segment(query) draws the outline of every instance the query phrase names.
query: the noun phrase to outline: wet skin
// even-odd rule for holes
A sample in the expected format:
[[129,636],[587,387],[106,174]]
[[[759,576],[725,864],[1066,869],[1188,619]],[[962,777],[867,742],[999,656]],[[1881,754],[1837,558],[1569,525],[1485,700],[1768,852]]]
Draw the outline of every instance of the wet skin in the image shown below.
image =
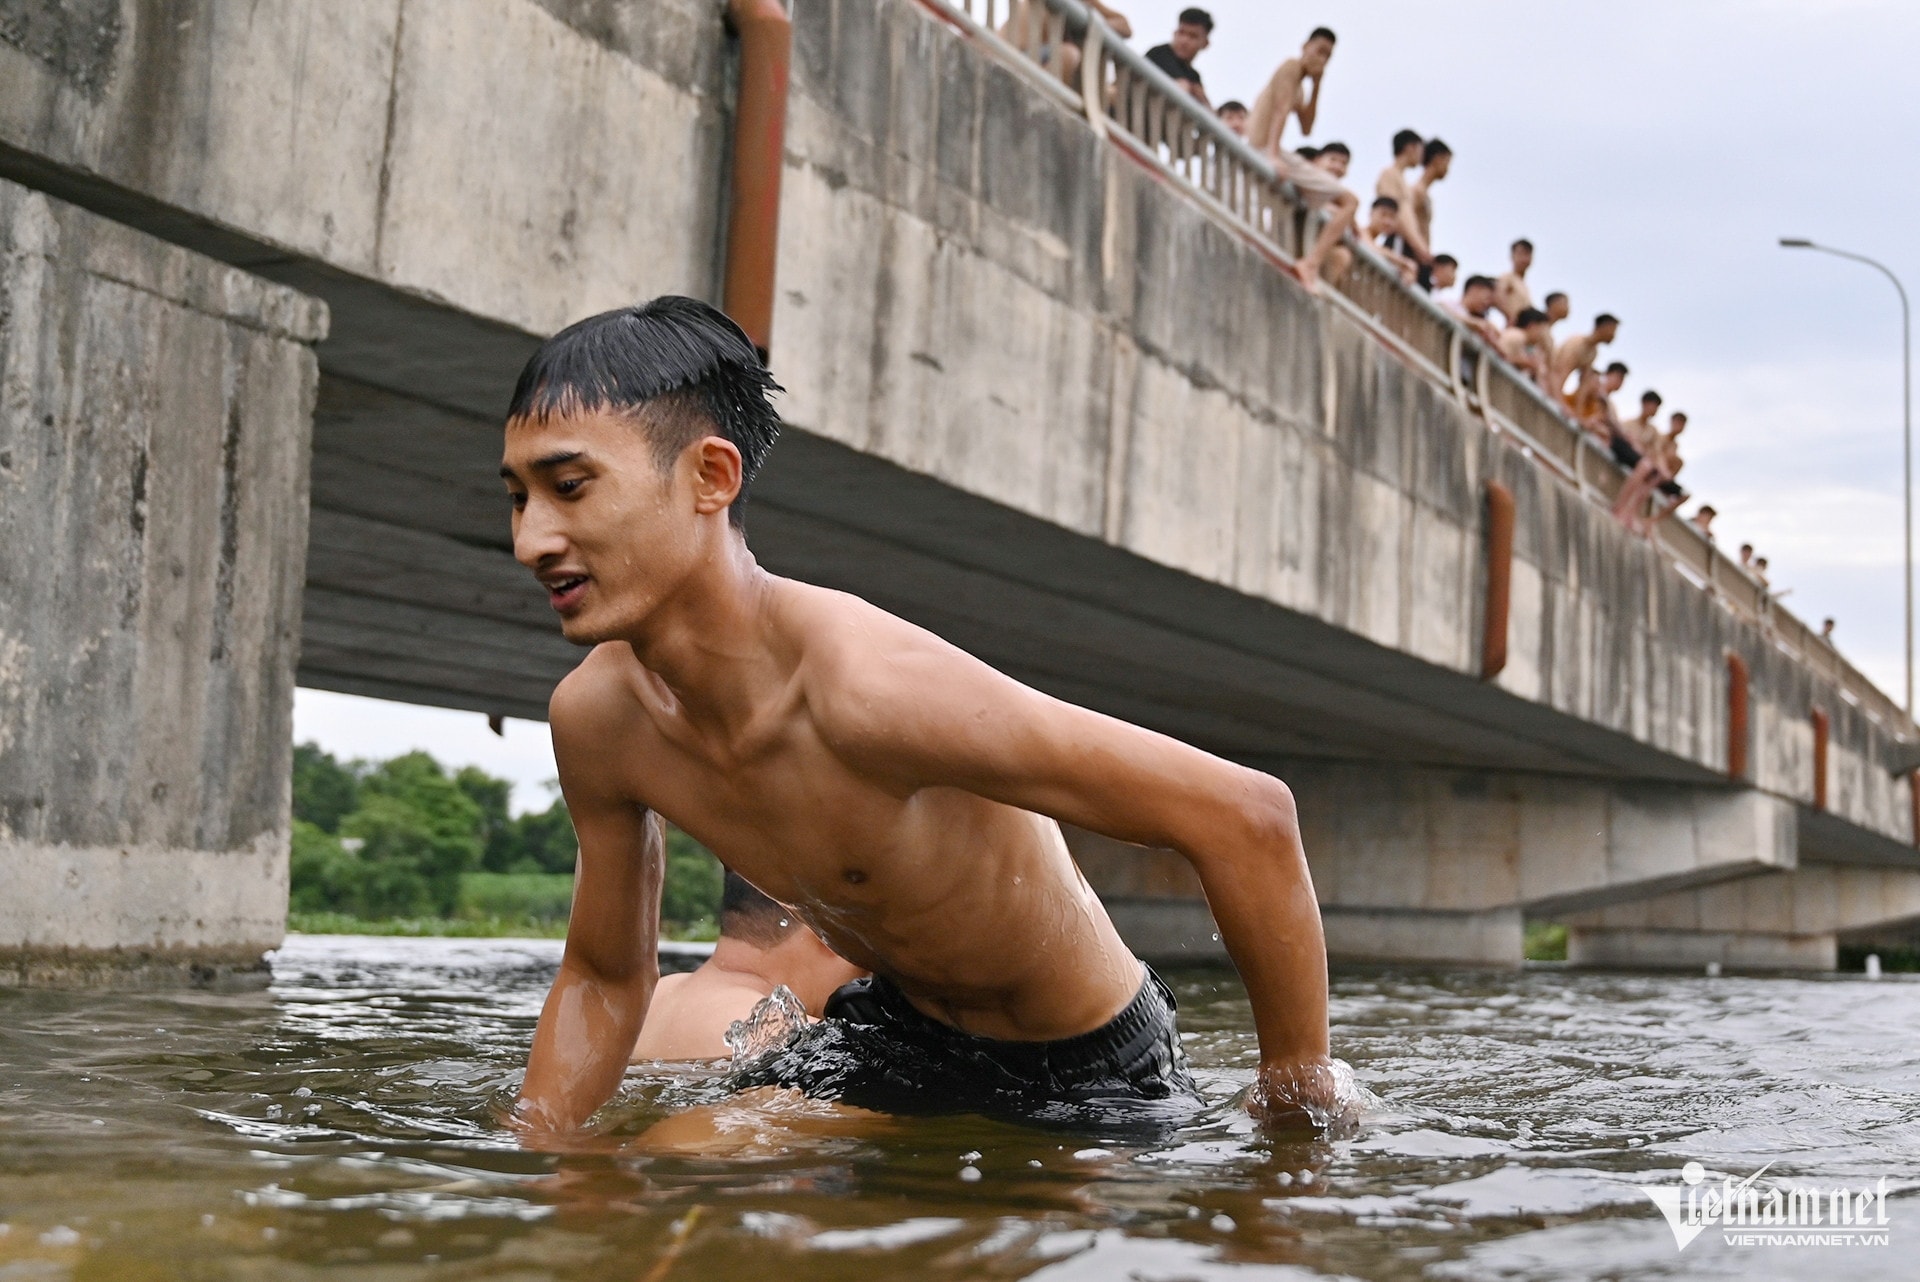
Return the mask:
[[641,423],[599,411],[508,424],[503,471],[514,504],[515,554],[547,587],[567,638],[596,648],[553,694],[550,716],[563,790],[581,842],[575,905],[562,966],[537,1030],[516,1117],[530,1132],[577,1128],[616,1088],[653,992],[665,815],[808,924],[843,958],[893,979],[922,1012],[975,1036],[1044,1041],[1085,1033],[1109,1021],[1134,997],[1143,973],[1067,853],[1056,819],[1127,841],[1178,850],[1194,865],[1252,998],[1263,1063],[1255,1110],[1293,1121],[1301,1095],[1321,1103],[1327,1053],[1326,964],[1320,921],[1287,788],[1270,777],[1024,687],[926,632],[856,598],[766,574],[726,515],[740,488],[739,452],[718,436],[692,442],[663,468]]

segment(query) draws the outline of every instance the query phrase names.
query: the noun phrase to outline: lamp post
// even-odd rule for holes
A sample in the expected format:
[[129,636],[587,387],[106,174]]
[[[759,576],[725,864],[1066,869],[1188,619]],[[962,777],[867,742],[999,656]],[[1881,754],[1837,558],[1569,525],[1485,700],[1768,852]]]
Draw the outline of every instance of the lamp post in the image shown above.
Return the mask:
[[1900,298],[1902,315],[1904,466],[1903,471],[1905,597],[1905,711],[1911,722],[1914,712],[1914,605],[1911,394],[1912,388],[1910,308],[1907,293],[1896,274],[1883,264],[1866,256],[1818,244],[1809,239],[1783,237],[1778,241],[1782,248],[1814,250],[1868,265],[1885,275],[1893,284]]

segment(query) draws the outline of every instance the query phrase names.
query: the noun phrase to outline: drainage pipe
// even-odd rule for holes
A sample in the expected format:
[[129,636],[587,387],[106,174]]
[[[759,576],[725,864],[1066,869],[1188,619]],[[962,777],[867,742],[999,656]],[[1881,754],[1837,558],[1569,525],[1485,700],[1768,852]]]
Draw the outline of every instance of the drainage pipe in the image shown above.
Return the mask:
[[722,309],[740,325],[765,360],[770,348],[778,244],[780,191],[784,159],[784,135],[789,89],[792,30],[790,18],[781,0],[728,0],[727,21],[740,40],[739,87],[732,146],[731,190]]

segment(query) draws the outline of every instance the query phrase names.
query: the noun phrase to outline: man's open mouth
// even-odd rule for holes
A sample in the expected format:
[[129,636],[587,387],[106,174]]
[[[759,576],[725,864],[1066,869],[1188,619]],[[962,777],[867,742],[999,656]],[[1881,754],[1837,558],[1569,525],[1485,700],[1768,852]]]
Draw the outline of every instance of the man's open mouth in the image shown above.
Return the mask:
[[555,610],[565,613],[576,607],[580,603],[589,580],[584,574],[546,582],[550,603]]

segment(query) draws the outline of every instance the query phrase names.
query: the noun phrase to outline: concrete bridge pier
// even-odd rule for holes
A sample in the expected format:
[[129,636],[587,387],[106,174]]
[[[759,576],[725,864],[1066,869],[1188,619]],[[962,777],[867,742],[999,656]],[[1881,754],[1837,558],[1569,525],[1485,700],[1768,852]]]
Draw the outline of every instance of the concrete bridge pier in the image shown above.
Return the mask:
[[0,182],[0,984],[263,980],[263,953],[281,942],[286,909],[292,701],[306,541],[309,440],[325,307],[304,296],[9,183]]
[[[1336,961],[1518,966],[1523,960],[1524,918],[1529,915],[1590,910],[1797,865],[1797,836],[1792,803],[1756,791],[1677,783],[1630,783],[1453,769],[1293,761],[1272,768],[1294,787],[1304,840],[1323,914],[1330,957]],[[1197,881],[1180,857],[1070,831],[1069,844],[1124,935],[1142,955],[1172,960],[1220,955]]]
[[1920,872],[1899,869],[1813,865],[1568,916],[1568,961],[1582,966],[1693,969],[1712,963],[1743,970],[1832,970],[1837,964],[1837,936],[1887,929],[1920,916]]

